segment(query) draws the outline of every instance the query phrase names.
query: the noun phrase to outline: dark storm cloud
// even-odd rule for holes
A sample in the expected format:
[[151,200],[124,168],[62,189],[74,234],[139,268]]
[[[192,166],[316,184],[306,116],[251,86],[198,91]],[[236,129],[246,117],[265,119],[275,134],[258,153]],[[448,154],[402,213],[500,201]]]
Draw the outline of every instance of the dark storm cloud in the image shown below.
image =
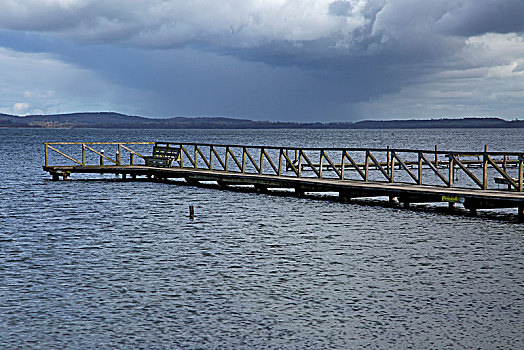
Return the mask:
[[481,35],[487,33],[524,33],[524,1],[520,0],[512,0],[500,1],[496,0],[486,1],[475,1],[471,0],[464,3],[456,9],[447,13],[439,20],[438,25],[443,32],[463,36],[472,36]]
[[[100,86],[107,79],[122,102],[131,88],[134,106],[139,103],[147,114],[224,114],[260,118],[317,118],[322,111],[328,111],[334,120],[352,118],[357,110],[362,116],[390,106],[412,104],[406,110],[424,110],[425,105],[448,111],[492,98],[492,110],[499,108],[499,101],[512,101],[502,106],[508,111],[519,110],[522,104],[519,93],[522,89],[524,1],[510,0],[429,0],[425,1],[403,0],[271,0],[263,1],[237,0],[210,1],[68,0],[4,0],[0,14],[0,27],[6,35],[0,37],[0,47],[6,47],[0,66],[9,70],[18,51],[49,54],[49,59],[74,69],[84,76],[92,71],[93,86]],[[18,92],[12,92],[11,105],[22,102],[25,89],[21,84]],[[459,96],[462,103],[444,107],[444,96]],[[28,61],[44,62],[41,56],[28,55]],[[498,92],[486,90],[486,82],[497,86]],[[51,85],[46,89],[60,95]],[[137,103],[136,94],[145,96]]]

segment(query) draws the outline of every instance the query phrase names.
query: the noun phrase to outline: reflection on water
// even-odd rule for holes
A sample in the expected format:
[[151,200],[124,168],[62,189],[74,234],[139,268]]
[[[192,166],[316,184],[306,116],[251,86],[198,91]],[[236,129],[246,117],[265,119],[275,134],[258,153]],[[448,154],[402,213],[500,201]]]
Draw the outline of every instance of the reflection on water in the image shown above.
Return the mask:
[[[409,140],[426,149],[448,141],[452,148],[483,148],[490,131],[475,131],[476,140],[466,131],[441,130],[433,131],[261,131],[27,130],[0,130],[1,203],[0,216],[0,342],[7,348],[296,348],[328,349],[339,348],[522,348],[523,318],[522,225],[501,221],[377,207],[143,182],[50,182],[41,169],[44,141],[120,141],[161,139],[204,142],[333,146],[379,145],[383,141],[396,148]],[[507,129],[492,149],[515,150],[524,148],[520,133]],[[195,205],[196,219],[188,219],[188,205]]]

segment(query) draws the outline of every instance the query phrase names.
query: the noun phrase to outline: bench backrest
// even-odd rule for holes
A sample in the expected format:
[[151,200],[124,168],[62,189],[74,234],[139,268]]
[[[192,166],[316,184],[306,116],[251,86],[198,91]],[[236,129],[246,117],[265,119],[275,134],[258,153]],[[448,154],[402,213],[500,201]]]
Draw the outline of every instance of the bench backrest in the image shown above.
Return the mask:
[[168,158],[178,159],[180,152],[180,148],[175,146],[168,143],[164,143],[156,142],[153,148],[153,154],[151,154],[155,157]]

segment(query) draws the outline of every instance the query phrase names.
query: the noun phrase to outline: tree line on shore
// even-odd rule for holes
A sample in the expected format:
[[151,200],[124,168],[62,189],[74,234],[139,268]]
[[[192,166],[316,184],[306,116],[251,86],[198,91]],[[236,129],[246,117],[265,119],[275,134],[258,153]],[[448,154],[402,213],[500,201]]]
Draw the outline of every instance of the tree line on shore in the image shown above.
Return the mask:
[[9,128],[113,128],[190,129],[317,129],[407,129],[430,128],[524,128],[524,120],[515,119],[511,121],[494,117],[481,117],[426,119],[394,120],[368,120],[353,122],[300,122],[260,121],[220,117],[176,117],[163,119],[134,116],[111,112],[92,112],[88,113],[74,113],[64,114],[19,116],[4,114],[0,114],[0,127]]

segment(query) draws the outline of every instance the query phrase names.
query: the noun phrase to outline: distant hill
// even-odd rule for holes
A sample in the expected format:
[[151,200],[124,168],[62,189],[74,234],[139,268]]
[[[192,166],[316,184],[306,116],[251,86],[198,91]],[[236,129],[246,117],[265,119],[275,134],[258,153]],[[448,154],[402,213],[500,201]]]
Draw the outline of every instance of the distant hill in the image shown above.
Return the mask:
[[301,129],[401,129],[428,128],[524,128],[524,121],[509,121],[498,118],[464,118],[460,119],[400,120],[345,122],[338,122],[322,123],[318,122],[310,123],[284,122],[256,121],[251,120],[220,117],[197,117],[193,118],[177,117],[162,119],[149,118],[138,116],[130,116],[123,114],[111,112],[95,112],[93,113],[80,113],[19,116],[4,114],[0,114],[0,127],[67,128],[130,128],[185,129],[193,128],[200,129],[280,129],[284,128]]
[[41,115],[32,115],[21,117],[10,115],[0,114],[0,126],[10,126],[5,123],[23,124],[27,127],[100,127],[104,128],[113,127],[126,127],[132,125],[144,125],[149,119],[144,117],[134,116],[130,116],[122,114],[110,112],[100,112],[98,113],[79,113],[63,114]]
[[377,121],[361,121],[357,122],[352,125],[352,129],[382,129],[386,128],[401,129],[441,128],[524,128],[524,121],[514,120],[516,121],[509,121],[499,118],[478,118],[442,119],[420,120],[399,120]]

